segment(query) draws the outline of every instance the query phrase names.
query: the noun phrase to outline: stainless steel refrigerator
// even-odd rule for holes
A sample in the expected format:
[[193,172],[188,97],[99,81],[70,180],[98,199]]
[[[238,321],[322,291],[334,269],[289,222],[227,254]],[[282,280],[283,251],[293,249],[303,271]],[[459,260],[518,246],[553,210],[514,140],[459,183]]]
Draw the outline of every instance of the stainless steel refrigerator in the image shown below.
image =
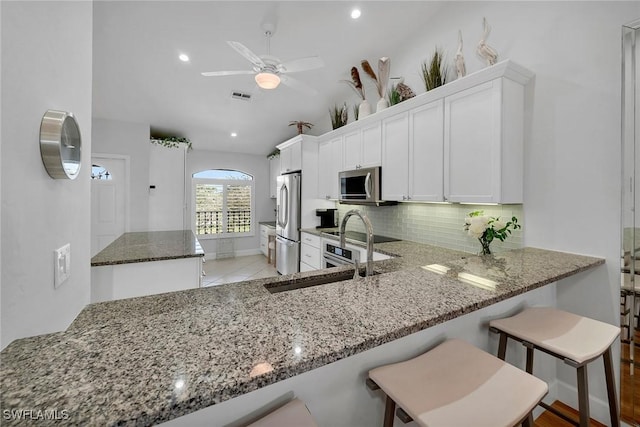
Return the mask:
[[276,227],[276,268],[279,273],[284,275],[294,273],[299,271],[300,252],[300,225],[301,217],[300,213],[301,179],[301,175],[298,171],[297,173],[282,175],[277,177],[276,208],[277,212]]

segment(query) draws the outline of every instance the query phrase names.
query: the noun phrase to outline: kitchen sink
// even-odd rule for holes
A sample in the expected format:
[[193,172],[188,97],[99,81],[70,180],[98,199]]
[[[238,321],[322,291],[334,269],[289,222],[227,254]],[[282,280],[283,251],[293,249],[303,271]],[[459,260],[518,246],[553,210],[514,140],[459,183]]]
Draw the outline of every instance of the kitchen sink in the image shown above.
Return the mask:
[[[271,293],[276,293],[299,289],[326,284],[353,279],[354,274],[353,270],[347,270],[336,273],[330,273],[326,275],[315,276],[293,279],[281,282],[265,284],[264,287]],[[364,269],[362,269],[360,273],[364,274]],[[374,272],[374,276],[380,273]]]

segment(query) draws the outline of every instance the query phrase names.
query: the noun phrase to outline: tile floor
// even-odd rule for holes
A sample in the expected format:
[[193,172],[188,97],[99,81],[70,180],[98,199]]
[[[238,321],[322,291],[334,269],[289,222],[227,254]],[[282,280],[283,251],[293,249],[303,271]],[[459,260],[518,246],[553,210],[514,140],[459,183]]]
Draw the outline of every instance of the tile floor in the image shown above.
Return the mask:
[[267,264],[267,259],[265,255],[255,255],[223,259],[219,260],[207,260],[203,266],[206,276],[203,277],[203,287],[211,286],[248,280],[277,276],[278,274],[273,264]]

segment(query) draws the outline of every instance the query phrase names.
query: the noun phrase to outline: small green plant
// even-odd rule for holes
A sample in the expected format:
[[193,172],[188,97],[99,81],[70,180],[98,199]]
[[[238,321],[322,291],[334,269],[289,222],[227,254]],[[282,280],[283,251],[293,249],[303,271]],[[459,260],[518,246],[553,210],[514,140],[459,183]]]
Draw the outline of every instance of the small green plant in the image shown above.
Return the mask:
[[163,138],[159,137],[151,137],[150,142],[153,144],[160,145],[169,148],[178,148],[182,144],[186,144],[187,149],[190,150],[192,149],[192,144],[188,138],[182,137],[167,137]]
[[331,119],[332,127],[334,130],[347,124],[348,118],[348,110],[345,102],[342,107],[335,106],[331,109],[329,109],[330,119]]
[[422,78],[425,84],[426,91],[428,91],[445,84],[448,77],[448,68],[444,60],[444,54],[441,48],[436,47],[436,48],[430,61],[422,61]]
[[267,155],[267,159],[270,159],[281,156],[280,155],[280,150],[277,148],[274,149],[274,150]]
[[388,92],[389,107],[397,104],[403,101],[403,100],[399,91],[398,90],[396,85],[392,85],[391,89]]

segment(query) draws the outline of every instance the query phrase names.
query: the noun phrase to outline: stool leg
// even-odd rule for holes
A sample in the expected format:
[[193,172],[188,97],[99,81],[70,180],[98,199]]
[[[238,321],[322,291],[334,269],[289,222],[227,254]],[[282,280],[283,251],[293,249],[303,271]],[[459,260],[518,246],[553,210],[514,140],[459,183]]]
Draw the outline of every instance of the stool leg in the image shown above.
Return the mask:
[[582,427],[589,427],[590,416],[589,405],[588,383],[587,376],[587,367],[584,365],[577,367],[577,376],[578,396],[578,400],[580,421],[579,426]]
[[530,374],[532,374],[533,364],[534,348],[532,347],[527,346],[526,349],[526,372]]
[[504,361],[506,356],[507,335],[503,332],[500,333],[499,343],[498,354],[498,358]]
[[620,423],[618,409],[618,401],[616,395],[616,391],[612,358],[610,346],[603,355],[607,388],[611,422],[611,427],[619,427]]
[[525,419],[524,419],[522,423],[522,427],[534,427],[533,413],[531,411]]
[[383,427],[393,427],[395,412],[395,402],[388,396],[386,396],[385,412],[384,417]]

